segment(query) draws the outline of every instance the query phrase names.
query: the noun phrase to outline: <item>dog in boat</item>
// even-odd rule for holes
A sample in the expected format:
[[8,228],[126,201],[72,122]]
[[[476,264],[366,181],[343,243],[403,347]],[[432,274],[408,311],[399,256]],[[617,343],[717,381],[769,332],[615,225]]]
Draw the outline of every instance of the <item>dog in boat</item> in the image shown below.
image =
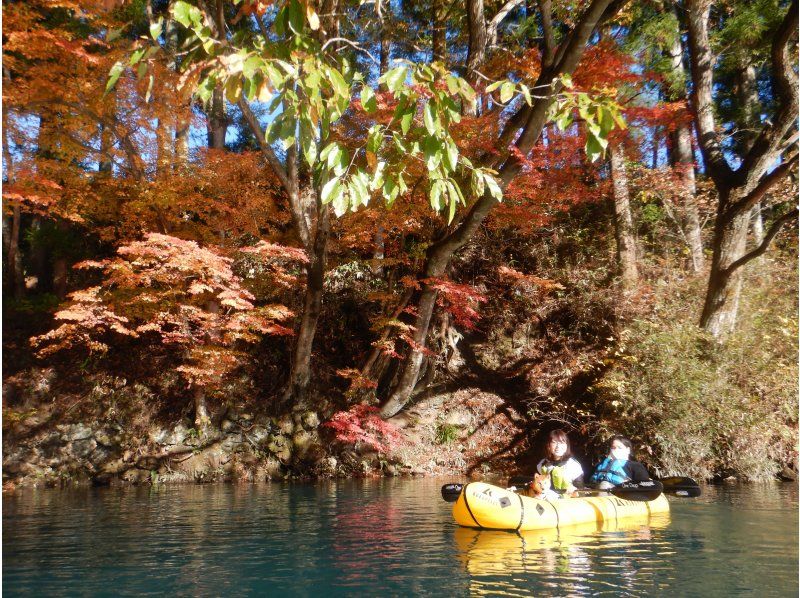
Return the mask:
[[543,474],[535,473],[533,480],[527,488],[525,494],[533,498],[545,499],[549,500],[564,497],[572,497],[577,496],[577,492],[575,491],[561,495],[552,489],[552,482],[549,474]]

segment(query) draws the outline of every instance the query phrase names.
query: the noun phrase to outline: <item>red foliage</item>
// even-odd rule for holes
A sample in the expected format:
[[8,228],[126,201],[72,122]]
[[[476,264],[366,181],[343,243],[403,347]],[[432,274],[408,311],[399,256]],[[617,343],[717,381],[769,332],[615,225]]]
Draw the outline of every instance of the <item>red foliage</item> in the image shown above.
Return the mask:
[[115,260],[87,261],[75,265],[78,269],[101,268],[105,277],[100,286],[72,293],[70,305],[55,314],[56,320],[64,322],[60,327],[32,340],[42,357],[64,350],[80,349],[103,353],[109,349],[107,341],[110,334],[141,338],[145,342],[182,349],[182,365],[178,368],[190,384],[205,386],[217,382],[243,362],[243,354],[235,350],[237,342],[255,342],[265,335],[289,335],[293,332],[279,323],[291,317],[293,313],[283,305],[254,306],[254,295],[241,286],[241,280],[231,270],[232,260],[210,249],[200,247],[197,243],[151,232],[143,239],[121,247]]
[[356,445],[360,443],[368,446],[379,452],[387,452],[404,442],[402,434],[396,426],[382,419],[379,415],[379,410],[375,407],[362,404],[358,404],[345,411],[338,412],[332,416],[330,420],[321,425],[333,431],[337,440],[343,443]]
[[476,321],[481,317],[474,307],[478,303],[486,302],[487,298],[470,285],[458,284],[444,278],[429,278],[422,281],[440,292],[436,303],[447,310],[454,318],[456,323],[467,329],[474,329]]

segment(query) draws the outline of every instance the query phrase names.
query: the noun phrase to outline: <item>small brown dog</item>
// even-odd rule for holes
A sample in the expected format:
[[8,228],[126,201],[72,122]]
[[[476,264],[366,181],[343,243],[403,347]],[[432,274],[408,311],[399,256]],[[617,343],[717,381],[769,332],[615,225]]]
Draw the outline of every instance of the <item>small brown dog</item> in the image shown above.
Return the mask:
[[533,498],[546,499],[565,497],[574,497],[578,496],[578,490],[574,489],[561,495],[552,490],[552,482],[549,474],[541,474],[535,473],[533,482],[530,483],[525,494]]
[[549,474],[540,474],[536,473],[534,476],[534,480],[530,484],[527,489],[526,495],[535,498],[544,498],[546,492],[548,492],[551,488],[551,482]]

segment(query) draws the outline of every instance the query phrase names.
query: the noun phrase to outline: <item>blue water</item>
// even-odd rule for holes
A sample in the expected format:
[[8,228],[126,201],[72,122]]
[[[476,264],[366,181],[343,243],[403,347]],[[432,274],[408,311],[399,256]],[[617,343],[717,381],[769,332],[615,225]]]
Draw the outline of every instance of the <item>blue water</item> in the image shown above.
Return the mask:
[[3,591],[5,596],[130,596],[153,595],[206,596],[294,595],[299,596],[498,595],[521,596],[798,596],[798,486],[775,484],[708,487],[698,499],[672,499],[670,518],[519,536],[500,532],[477,532],[456,527],[438,492],[443,479],[390,479],[306,484],[218,485],[23,491],[3,497]]

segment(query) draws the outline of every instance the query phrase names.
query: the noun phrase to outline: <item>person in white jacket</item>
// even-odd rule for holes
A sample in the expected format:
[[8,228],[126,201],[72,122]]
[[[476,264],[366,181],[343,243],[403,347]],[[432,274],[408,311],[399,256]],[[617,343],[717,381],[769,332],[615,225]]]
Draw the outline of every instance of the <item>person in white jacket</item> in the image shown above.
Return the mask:
[[550,477],[551,494],[561,496],[574,494],[578,487],[583,486],[583,470],[581,465],[572,455],[567,433],[560,429],[549,432],[546,448],[546,456],[537,464],[537,473],[546,474]]

